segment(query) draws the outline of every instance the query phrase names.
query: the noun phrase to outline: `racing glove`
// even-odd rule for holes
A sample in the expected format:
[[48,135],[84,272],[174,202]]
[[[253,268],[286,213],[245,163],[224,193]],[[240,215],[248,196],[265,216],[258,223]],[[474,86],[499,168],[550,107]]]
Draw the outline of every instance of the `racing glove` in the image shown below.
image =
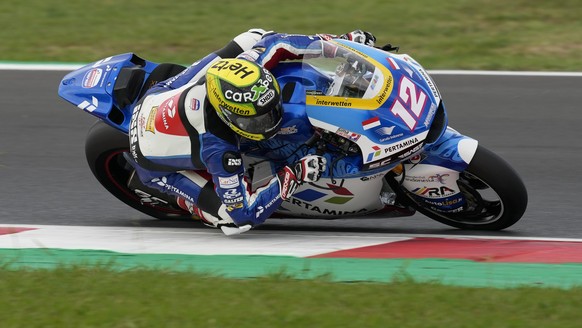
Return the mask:
[[361,30],[356,30],[342,35],[341,34],[340,38],[356,42],[367,45],[372,47],[375,45],[376,39],[376,38],[372,33]]
[[307,155],[291,166],[285,166],[278,174],[281,198],[285,200],[289,199],[301,184],[305,182],[314,182],[318,181],[322,174],[326,169],[327,160],[324,157],[316,155]]

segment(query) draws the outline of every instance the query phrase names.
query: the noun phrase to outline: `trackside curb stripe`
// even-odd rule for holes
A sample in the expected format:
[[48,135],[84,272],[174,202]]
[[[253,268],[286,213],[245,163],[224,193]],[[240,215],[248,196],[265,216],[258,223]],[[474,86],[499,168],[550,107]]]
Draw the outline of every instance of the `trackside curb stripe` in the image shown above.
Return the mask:
[[582,264],[556,264],[552,265],[538,264],[483,263],[464,260],[450,260],[428,259],[419,260],[399,259],[304,258],[280,256],[239,256],[219,255],[213,256],[193,255],[145,254],[132,254],[103,251],[46,249],[0,249],[0,265],[8,269],[30,268],[39,269],[53,269],[59,267],[75,265],[89,266],[96,265],[114,270],[144,269],[197,272],[228,278],[251,278],[283,273],[299,279],[311,279],[321,277],[338,282],[391,282],[396,280],[411,279],[417,282],[431,282],[459,286],[507,288],[527,286],[552,287],[565,289],[582,286]]
[[543,263],[582,263],[582,242],[568,242],[524,240],[473,239],[437,238],[424,237],[357,248],[342,250],[314,256],[321,258],[365,258],[388,259],[400,258],[415,259],[433,258],[448,259],[463,259],[481,262]]
[[22,232],[32,230],[36,230],[35,228],[31,228],[13,227],[0,227],[0,235],[16,234]]
[[[453,285],[501,287],[530,286],[551,286],[565,288],[582,285],[582,264],[579,255],[582,239],[538,239],[465,236],[448,236],[344,233],[252,231],[236,237],[226,237],[219,231],[212,229],[50,226],[32,225],[1,225],[0,229],[16,233],[0,236],[0,266],[10,269],[27,268],[54,268],[64,265],[108,265],[117,270],[140,268],[186,271],[190,270],[236,278],[256,277],[281,272],[300,278],[327,276],[336,281],[367,281],[386,282],[405,277],[421,282],[433,281]],[[525,263],[534,260],[548,259],[548,255],[557,260],[544,263]]]

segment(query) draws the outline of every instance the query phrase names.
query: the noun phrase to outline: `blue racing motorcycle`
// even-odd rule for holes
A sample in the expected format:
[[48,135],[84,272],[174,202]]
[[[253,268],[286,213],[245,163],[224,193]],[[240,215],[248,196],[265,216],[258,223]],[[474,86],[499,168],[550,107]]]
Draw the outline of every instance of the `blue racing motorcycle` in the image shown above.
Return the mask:
[[[278,209],[276,216],[291,217],[337,219],[349,217],[391,217],[412,215],[417,211],[441,223],[462,229],[499,230],[511,226],[521,218],[527,207],[527,191],[520,177],[507,162],[472,139],[448,127],[445,106],[437,86],[424,68],[410,56],[343,40],[314,41],[308,55],[300,61],[282,62],[272,71],[281,86],[284,112],[282,128],[274,138],[259,142],[245,139],[241,146],[244,154],[243,159],[253,186],[258,187],[281,167],[293,163],[310,152],[327,157],[328,167],[318,182],[301,185],[294,195]],[[60,83],[59,96],[100,119],[91,129],[86,140],[86,152],[88,163],[94,175],[105,188],[123,202],[142,212],[160,219],[191,218],[170,197],[142,185],[123,155],[129,151],[128,132],[133,108],[148,88],[157,82],[175,75],[185,68],[181,65],[151,62],[130,53],[105,58],[67,74]]]

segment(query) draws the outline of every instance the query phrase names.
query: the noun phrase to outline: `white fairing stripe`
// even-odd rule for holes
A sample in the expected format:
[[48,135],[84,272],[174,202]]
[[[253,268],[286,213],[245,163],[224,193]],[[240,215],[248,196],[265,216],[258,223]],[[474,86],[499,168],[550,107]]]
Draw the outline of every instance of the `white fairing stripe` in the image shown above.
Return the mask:
[[458,146],[458,151],[459,155],[464,162],[468,164],[470,163],[474,156],[476,152],[478,145],[478,141],[474,139],[468,138],[466,138],[459,141],[457,148]]

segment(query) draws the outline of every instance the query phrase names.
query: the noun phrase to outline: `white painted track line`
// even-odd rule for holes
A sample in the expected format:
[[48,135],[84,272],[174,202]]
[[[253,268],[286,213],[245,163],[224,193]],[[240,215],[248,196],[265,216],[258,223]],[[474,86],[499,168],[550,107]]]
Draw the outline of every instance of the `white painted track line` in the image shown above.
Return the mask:
[[149,228],[66,226],[17,225],[7,225],[1,224],[0,228],[32,228],[37,229],[11,234],[0,235],[0,248],[48,248],[106,250],[127,253],[171,254],[220,255],[265,255],[305,257],[325,253],[410,239],[411,237],[375,235],[359,236],[354,234],[336,235],[318,233],[253,231],[237,236],[227,237],[219,230],[209,229]]
[[214,229],[158,228],[146,227],[99,227],[81,226],[15,225],[1,224],[0,228],[31,228],[36,229],[17,233],[0,235],[0,248],[46,248],[104,250],[127,253],[173,254],[220,255],[266,255],[306,257],[331,252],[407,240],[420,237],[456,239],[479,239],[575,242],[582,242],[582,239],[568,239],[550,238],[442,235],[418,235],[359,233],[339,233],[280,231],[257,230],[236,236],[228,237]]
[[[569,77],[582,77],[582,72],[562,72],[540,71],[498,71],[476,70],[428,70],[429,74],[434,75],[478,75],[501,76],[546,76]],[[71,71],[86,65],[81,63],[30,63],[8,62],[0,62],[0,70],[20,70],[43,71]]]

